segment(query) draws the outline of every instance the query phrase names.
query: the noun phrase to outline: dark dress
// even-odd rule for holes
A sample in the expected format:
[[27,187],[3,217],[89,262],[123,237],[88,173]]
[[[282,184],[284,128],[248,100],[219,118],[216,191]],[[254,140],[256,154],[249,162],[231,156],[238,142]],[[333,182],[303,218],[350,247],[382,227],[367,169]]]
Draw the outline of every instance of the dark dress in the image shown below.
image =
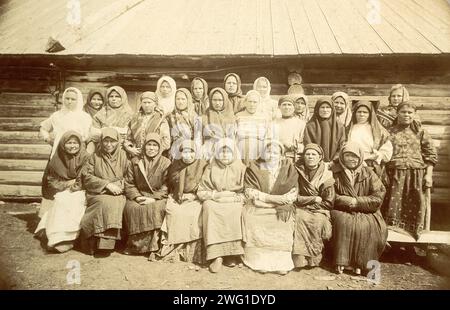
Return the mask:
[[[385,222],[379,210],[385,194],[385,189],[379,177],[368,167],[360,167],[355,176],[355,181],[353,185],[343,168],[340,164],[336,164],[333,168],[336,196],[334,210],[331,211],[331,216],[333,228],[332,244],[334,253],[334,261],[337,266],[349,266],[366,270],[367,264],[370,260],[378,260],[384,249],[387,238],[387,230]],[[344,196],[348,196],[356,198],[357,202],[356,207],[350,209]]]
[[[125,180],[125,194],[127,198],[124,214],[124,225],[128,236],[127,247],[127,252],[135,254],[140,254],[157,251],[159,250],[160,229],[164,219],[164,214],[168,191],[166,186],[167,176],[167,170],[170,164],[169,160],[160,154],[151,161],[142,159],[130,165]],[[143,205],[140,204],[134,199],[141,196],[155,198],[155,202]]]

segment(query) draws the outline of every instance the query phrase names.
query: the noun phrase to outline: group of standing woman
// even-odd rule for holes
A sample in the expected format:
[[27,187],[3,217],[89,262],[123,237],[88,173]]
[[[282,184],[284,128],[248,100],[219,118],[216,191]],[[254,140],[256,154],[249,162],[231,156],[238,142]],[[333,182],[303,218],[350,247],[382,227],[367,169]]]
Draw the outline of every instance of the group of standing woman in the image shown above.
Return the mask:
[[225,75],[223,88],[217,87],[208,92],[208,82],[198,77],[192,80],[191,89],[179,88],[171,77],[163,76],[158,80],[156,92],[142,92],[136,113],[130,108],[125,90],[118,86],[91,91],[84,106],[81,91],[72,87],[67,88],[62,96],[63,107],[41,123],[41,135],[53,148],[43,179],[43,199],[36,234],[46,240],[49,249],[63,252],[72,248],[76,239],[83,251],[105,257],[115,249],[120,239],[124,245],[123,254],[148,256],[149,260],[187,261],[202,264],[208,263],[211,272],[219,272],[224,264],[231,267],[243,264],[261,273],[274,272],[284,275],[294,268],[319,266],[325,246],[329,247],[337,273],[349,268],[358,274],[367,271],[367,261],[378,259],[384,250],[388,227],[417,237],[424,228],[425,204],[423,189],[432,185],[432,174],[437,158],[433,142],[416,116],[416,109],[403,85],[393,85],[389,97],[389,105],[381,110],[375,102],[361,100],[353,103],[344,91],[318,99],[312,112],[305,94],[284,95],[277,101],[270,97],[270,81],[263,76],[255,80],[253,87],[246,95],[242,94],[240,77],[234,73]]

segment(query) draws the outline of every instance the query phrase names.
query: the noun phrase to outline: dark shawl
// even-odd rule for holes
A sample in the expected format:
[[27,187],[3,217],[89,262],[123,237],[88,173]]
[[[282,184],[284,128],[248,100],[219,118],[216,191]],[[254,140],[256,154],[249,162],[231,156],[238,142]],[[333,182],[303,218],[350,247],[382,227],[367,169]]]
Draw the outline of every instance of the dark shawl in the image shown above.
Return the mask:
[[[208,85],[206,81],[202,78],[198,77],[196,77],[192,80],[191,85],[191,90],[193,101],[195,112],[199,115],[203,115],[207,110],[209,106],[208,89]],[[194,94],[193,90],[195,81],[200,81],[203,85],[204,92],[202,98],[197,98],[192,94]]]
[[204,170],[207,164],[206,160],[200,159],[195,159],[193,163],[189,164],[184,163],[182,159],[178,159],[173,162],[169,169],[168,175],[169,185],[169,190],[175,200],[176,201],[181,204],[182,200],[183,193],[191,193],[195,194],[201,181]]
[[[146,137],[144,145],[142,146],[141,159],[132,163],[128,169],[125,184],[125,194],[129,200],[133,200],[137,197],[142,196],[151,197],[157,200],[167,198],[167,189],[165,186],[167,179],[167,170],[170,164],[170,160],[161,155],[162,151],[160,134],[154,133],[149,133]],[[145,155],[145,145],[151,141],[156,141],[159,145],[159,152],[155,157],[150,158]]]
[[[326,162],[330,162],[337,156],[342,144],[345,142],[345,129],[342,123],[339,122],[337,118],[334,106],[329,99],[321,98],[317,100],[314,110],[314,113],[310,121],[307,123],[304,135],[304,144],[314,143],[320,145],[324,152],[323,160]],[[319,109],[322,104],[328,104],[332,110],[330,118],[326,119],[322,119],[319,115]]]
[[241,80],[239,76],[235,73],[228,73],[224,78],[224,86],[225,88],[226,79],[227,81],[228,77],[233,76],[236,78],[237,84],[237,88],[236,92],[231,94],[227,93],[229,99],[232,104],[234,114],[235,114],[243,110],[244,110],[243,103],[244,97],[242,94],[241,84]]
[[[222,96],[224,100],[224,105],[222,111],[217,111],[213,109],[211,102],[208,109],[203,117],[203,125],[207,130],[204,131],[204,137],[223,138],[229,136],[225,134],[227,129],[231,127],[235,128],[235,122],[236,120],[234,115],[232,103],[231,103],[225,90],[221,88],[215,88],[210,91],[209,100],[211,101],[213,96],[214,93],[219,92]],[[221,130],[221,132],[217,132],[217,130]],[[234,130],[233,133],[234,136]]]
[[[109,183],[115,183],[119,186],[123,187],[123,179],[129,164],[125,151],[121,148],[120,143],[118,143],[116,148],[110,155],[103,150],[102,143],[100,142],[96,151],[88,160],[86,169],[83,169],[82,176],[83,186],[89,193],[96,194],[102,194],[106,193],[105,188]],[[118,141],[120,140],[120,136],[116,129],[107,127],[102,129],[101,142],[104,138],[109,137]]]
[[[356,144],[350,143],[345,145],[340,152],[338,161],[337,159],[332,168],[335,180],[335,187],[336,193],[335,208],[342,211],[351,212],[374,213],[379,210],[386,192],[386,190],[380,179],[369,167],[363,166],[363,152]],[[358,153],[360,159],[358,167],[354,171],[355,175],[353,183],[345,172],[346,168],[343,163],[343,154],[346,152]],[[357,204],[355,208],[348,208],[347,198],[346,195],[357,199]]]
[[269,174],[270,172],[262,168],[263,160],[259,159],[257,161],[251,162],[248,168],[247,168],[244,180],[244,185],[246,188],[250,188],[258,190],[262,192],[267,193],[273,195],[283,195],[289,192],[293,188],[298,188],[298,174],[293,164],[287,159],[282,159],[280,166],[280,171],[271,191],[269,191]]
[[[328,210],[332,209],[335,197],[334,188],[334,180],[331,172],[321,159],[317,168],[313,170],[309,169],[302,161],[299,161],[296,167],[299,174],[299,191],[297,205],[303,207],[307,206],[308,209],[317,210],[323,209]],[[323,158],[323,150],[319,145],[313,144],[308,144],[305,146],[304,153],[308,149],[315,149]],[[319,195],[322,199],[322,203],[315,203],[315,197]]]
[[[173,141],[175,141],[180,137],[184,138],[188,138],[192,139],[194,136],[195,122],[198,117],[197,113],[195,112],[195,108],[193,102],[192,96],[188,89],[184,88],[178,88],[175,93],[175,101],[176,99],[176,93],[180,92],[184,93],[187,99],[187,106],[186,110],[181,111],[177,109],[176,102],[173,112],[168,115],[167,118],[171,131],[171,136]],[[186,137],[186,133],[180,132],[183,131],[189,127],[190,136]]]
[[[44,198],[49,199],[53,199],[55,194],[68,188],[68,181],[79,178],[84,164],[88,158],[89,155],[86,151],[80,134],[74,131],[66,131],[61,138],[55,154],[50,160],[45,172],[42,185],[42,193]],[[78,153],[73,155],[67,153],[64,148],[65,143],[72,137],[76,137],[80,145],[80,149]]]

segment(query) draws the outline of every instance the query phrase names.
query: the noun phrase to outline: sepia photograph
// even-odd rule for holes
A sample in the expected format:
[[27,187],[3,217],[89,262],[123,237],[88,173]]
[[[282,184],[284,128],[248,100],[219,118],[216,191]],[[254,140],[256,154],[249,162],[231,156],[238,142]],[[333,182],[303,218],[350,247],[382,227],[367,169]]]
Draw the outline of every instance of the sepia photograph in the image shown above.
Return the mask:
[[170,291],[169,304],[206,307],[213,304],[280,305],[279,291],[414,290],[450,290],[450,0],[0,0],[0,290],[135,290]]

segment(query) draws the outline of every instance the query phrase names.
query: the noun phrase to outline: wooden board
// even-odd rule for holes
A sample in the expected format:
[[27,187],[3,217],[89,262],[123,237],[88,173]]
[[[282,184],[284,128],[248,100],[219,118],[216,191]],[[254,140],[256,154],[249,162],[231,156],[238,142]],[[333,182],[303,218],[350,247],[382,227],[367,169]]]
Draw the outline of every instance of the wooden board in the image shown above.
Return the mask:
[[41,107],[35,106],[27,106],[7,105],[0,105],[0,115],[4,117],[6,116],[9,117],[48,117],[57,110],[53,106],[45,106]]
[[48,159],[51,152],[51,147],[48,145],[37,145],[31,144],[27,145],[23,144],[0,144],[0,158],[13,159],[11,158],[18,159]]
[[33,131],[0,131],[0,141],[5,144],[46,144],[45,142],[40,136],[39,132]]
[[3,171],[43,171],[45,168],[47,164],[48,160],[43,160],[21,159],[6,159],[2,158],[4,159],[0,159],[0,170]]
[[37,198],[35,199],[41,198],[41,186],[25,185],[1,185],[0,188],[0,199],[22,199]]
[[29,117],[22,118],[8,117],[0,117],[0,130],[13,131],[39,131],[40,127],[40,123],[46,119],[47,118]]
[[43,175],[43,171],[0,171],[0,184],[19,185],[32,185],[41,186],[42,177]]

